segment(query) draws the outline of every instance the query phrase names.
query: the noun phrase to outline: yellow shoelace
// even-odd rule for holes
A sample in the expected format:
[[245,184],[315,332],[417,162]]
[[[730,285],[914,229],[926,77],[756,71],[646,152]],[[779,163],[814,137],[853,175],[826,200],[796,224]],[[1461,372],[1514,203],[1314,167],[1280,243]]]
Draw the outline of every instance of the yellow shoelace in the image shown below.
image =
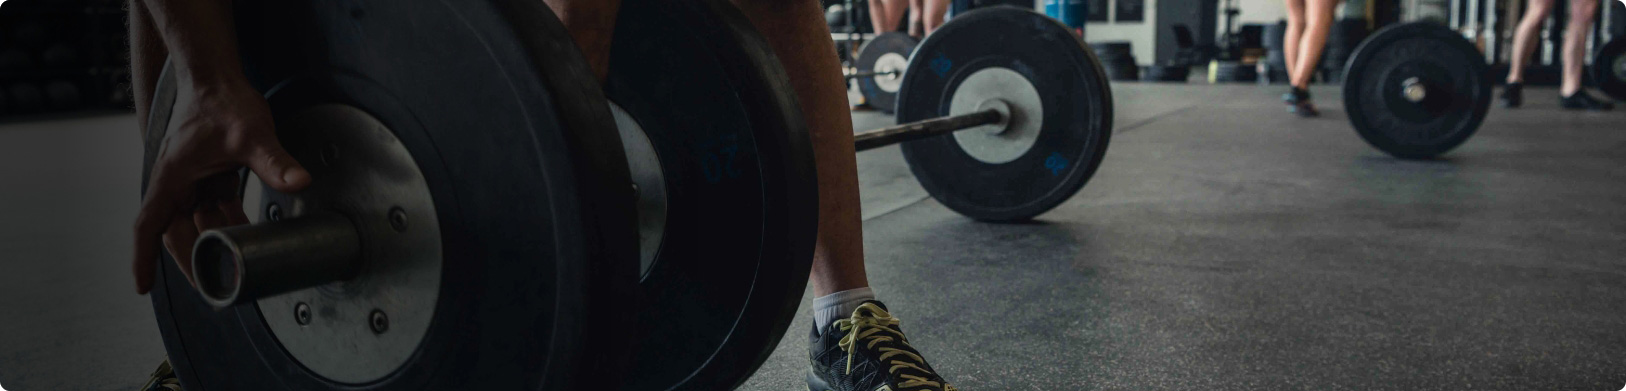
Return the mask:
[[[846,367],[846,373],[850,374],[857,341],[865,341],[866,348],[878,350],[881,354],[878,359],[891,365],[887,372],[895,374],[901,369],[910,368],[926,374],[932,373],[917,364],[925,362],[923,358],[907,350],[888,347],[875,348],[877,344],[884,342],[895,342],[905,346],[909,345],[900,332],[892,326],[900,325],[900,321],[882,308],[872,303],[864,303],[859,306],[848,319],[837,320],[838,329],[849,333],[838,342],[838,346],[848,352]],[[899,387],[909,388],[929,386],[942,388],[948,391],[955,391],[954,387],[924,377],[907,374],[897,374],[906,381],[898,383]]]

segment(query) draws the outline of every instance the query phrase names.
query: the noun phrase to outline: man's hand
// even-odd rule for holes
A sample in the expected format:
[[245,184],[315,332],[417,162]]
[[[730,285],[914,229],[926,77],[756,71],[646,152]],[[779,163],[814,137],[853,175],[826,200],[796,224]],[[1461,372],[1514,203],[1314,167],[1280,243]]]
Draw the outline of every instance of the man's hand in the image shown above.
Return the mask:
[[190,252],[199,232],[218,227],[246,224],[248,220],[242,209],[237,169],[246,166],[270,188],[289,193],[301,190],[311,182],[311,176],[278,143],[268,105],[258,92],[243,81],[196,87],[195,107],[175,107],[181,125],[172,133],[166,135],[153,166],[143,203],[135,225],[135,249],[133,269],[138,294],[146,294],[152,287],[156,262],[160,259],[159,242],[173,256],[180,269],[190,280],[192,262]]

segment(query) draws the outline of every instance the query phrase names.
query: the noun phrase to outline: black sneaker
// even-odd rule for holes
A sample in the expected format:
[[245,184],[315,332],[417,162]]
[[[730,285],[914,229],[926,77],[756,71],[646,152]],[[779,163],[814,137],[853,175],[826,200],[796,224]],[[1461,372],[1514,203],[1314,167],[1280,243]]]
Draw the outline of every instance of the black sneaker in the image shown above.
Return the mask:
[[[1295,105],[1299,102],[1300,98],[1300,89],[1294,87],[1288,92],[1283,94],[1281,98],[1284,104],[1291,106]],[[1303,94],[1306,98],[1308,94],[1307,92]]]
[[181,387],[180,383],[168,361],[166,360],[152,373],[148,382],[139,389],[139,391],[184,391]]
[[1608,102],[1602,101],[1592,97],[1583,90],[1580,90],[1571,95],[1561,97],[1560,104],[1564,109],[1579,110],[1604,111],[1612,110],[1613,104]]
[[1507,83],[1501,96],[1502,103],[1503,107],[1510,108],[1516,108],[1522,106],[1522,83]]
[[849,318],[838,320],[813,331],[810,344],[811,364],[807,378],[809,391],[957,391],[954,387],[945,382],[908,342],[899,328],[899,320],[891,316],[879,301],[867,301],[859,306]]
[[1297,114],[1302,117],[1314,117],[1320,114],[1315,108],[1311,100],[1310,94],[1307,90],[1294,87],[1291,91],[1283,95],[1283,102],[1290,106],[1288,112]]

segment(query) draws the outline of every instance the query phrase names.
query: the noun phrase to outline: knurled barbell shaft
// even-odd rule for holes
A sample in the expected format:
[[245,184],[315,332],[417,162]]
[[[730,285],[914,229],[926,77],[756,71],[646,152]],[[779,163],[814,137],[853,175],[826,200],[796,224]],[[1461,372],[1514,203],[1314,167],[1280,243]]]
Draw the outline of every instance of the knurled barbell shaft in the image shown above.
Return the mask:
[[203,233],[194,244],[192,282],[212,306],[223,308],[277,294],[355,278],[359,268],[361,239],[354,225],[347,217],[334,213],[317,213],[284,220],[210,230]]
[[907,141],[927,138],[983,125],[996,124],[1004,121],[1004,115],[994,108],[961,115],[944,117],[893,126],[859,133],[855,135],[855,145],[858,152]]

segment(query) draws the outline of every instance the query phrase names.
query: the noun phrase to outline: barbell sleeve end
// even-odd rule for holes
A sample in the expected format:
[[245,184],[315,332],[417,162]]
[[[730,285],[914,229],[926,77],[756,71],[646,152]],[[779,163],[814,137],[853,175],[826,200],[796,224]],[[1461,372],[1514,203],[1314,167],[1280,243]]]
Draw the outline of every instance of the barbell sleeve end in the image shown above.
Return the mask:
[[355,278],[359,269],[360,237],[353,223],[346,217],[333,213],[319,213],[281,221],[208,230],[200,235],[193,247],[193,268],[189,281],[212,307],[222,309],[277,294]]

